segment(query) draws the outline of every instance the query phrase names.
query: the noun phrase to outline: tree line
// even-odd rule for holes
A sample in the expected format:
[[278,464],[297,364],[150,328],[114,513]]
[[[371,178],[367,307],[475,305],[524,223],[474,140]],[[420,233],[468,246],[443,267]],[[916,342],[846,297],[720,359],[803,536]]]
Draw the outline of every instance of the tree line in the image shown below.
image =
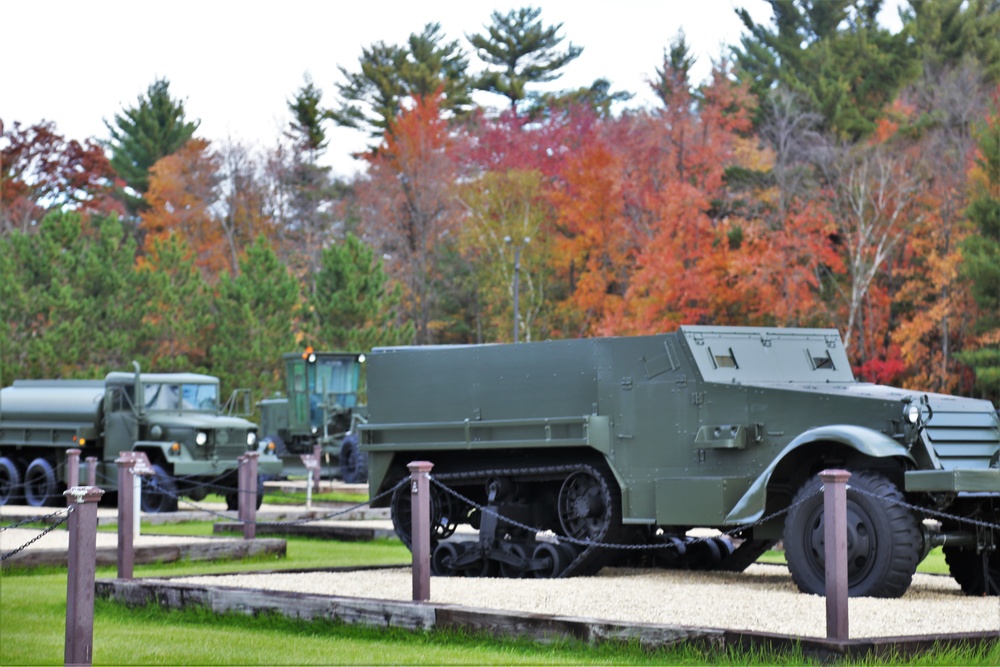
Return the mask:
[[[0,224],[0,369],[5,383],[20,377],[94,377],[137,360],[155,370],[203,370],[219,375],[227,387],[251,387],[260,395],[280,388],[280,353],[305,347],[362,351],[378,345],[493,342],[665,332],[685,323],[839,328],[860,378],[916,388],[998,397],[1000,377],[1000,7],[995,0],[909,0],[895,33],[877,22],[882,0],[770,0],[774,17],[764,25],[737,9],[745,28],[739,42],[720,51],[706,81],[691,81],[692,55],[682,32],[669,38],[650,85],[658,101],[652,108],[628,107],[631,96],[603,77],[580,89],[542,94],[537,84],[553,80],[582,51],[531,7],[491,15],[482,33],[451,41],[432,23],[400,45],[378,42],[363,49],[355,69],[342,66],[332,105],[308,76],[288,101],[290,122],[271,150],[206,141],[162,78],[111,118],[106,139],[66,140],[51,122],[14,123],[3,130]],[[368,133],[362,175],[336,179],[323,164],[331,123]],[[474,91],[493,93],[497,107],[474,104]]]

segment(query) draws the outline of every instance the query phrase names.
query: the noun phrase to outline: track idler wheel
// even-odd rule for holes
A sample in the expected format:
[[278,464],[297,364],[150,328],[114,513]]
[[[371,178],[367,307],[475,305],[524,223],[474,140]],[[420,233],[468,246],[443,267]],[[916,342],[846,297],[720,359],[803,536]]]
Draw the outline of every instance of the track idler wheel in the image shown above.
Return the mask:
[[565,544],[554,544],[546,542],[540,542],[535,548],[532,554],[530,570],[531,575],[536,578],[557,578],[575,557],[578,552],[572,546]]
[[713,538],[694,539],[689,542],[684,560],[684,566],[693,570],[713,570],[719,568],[723,560],[733,552],[732,542],[726,537],[711,537]]
[[528,566],[528,560],[526,551],[524,547],[517,543],[504,543],[501,547],[501,553],[497,554],[499,562],[499,570],[502,577],[509,578],[521,578],[525,577]]

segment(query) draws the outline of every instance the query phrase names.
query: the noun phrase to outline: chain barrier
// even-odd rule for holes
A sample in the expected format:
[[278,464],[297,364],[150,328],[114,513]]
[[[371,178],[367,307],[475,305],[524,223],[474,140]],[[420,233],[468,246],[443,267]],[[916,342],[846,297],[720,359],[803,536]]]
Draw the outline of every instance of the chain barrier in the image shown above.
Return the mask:
[[24,525],[36,523],[42,523],[53,517],[60,516],[68,511],[66,509],[61,509],[50,514],[32,518],[25,519],[10,525],[0,526],[0,532],[10,529],[17,528]]
[[[16,555],[49,533],[57,528],[68,520],[70,514],[75,510],[75,506],[71,505],[65,509],[48,516],[54,516],[65,513],[65,516],[47,528],[24,544],[7,553],[0,555],[0,561],[6,560]],[[9,529],[15,526],[8,526]]]
[[154,479],[153,484],[153,489],[170,497],[185,505],[232,523],[247,524],[251,523],[258,526],[283,526],[300,525],[320,521],[329,520],[336,517],[345,515],[356,510],[367,506],[392,494],[410,482],[409,478],[405,477],[393,487],[373,497],[366,501],[319,516],[279,522],[248,521],[205,507],[201,506],[194,502],[186,499],[168,489],[157,486]]
[[927,516],[968,524],[996,531],[1000,531],[1000,524],[997,524],[961,516],[951,514],[914,505],[901,500],[880,496],[867,490],[851,487],[849,484],[847,488],[856,492],[874,499],[891,503]]

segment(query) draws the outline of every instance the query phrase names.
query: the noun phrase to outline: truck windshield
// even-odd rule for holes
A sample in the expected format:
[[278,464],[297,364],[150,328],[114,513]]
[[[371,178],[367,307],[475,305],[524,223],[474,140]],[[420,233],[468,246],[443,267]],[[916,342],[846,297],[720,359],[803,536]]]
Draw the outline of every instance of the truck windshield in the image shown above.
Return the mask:
[[215,412],[218,408],[218,386],[214,384],[182,384],[160,383],[146,383],[144,387],[145,408],[152,410],[203,410]]

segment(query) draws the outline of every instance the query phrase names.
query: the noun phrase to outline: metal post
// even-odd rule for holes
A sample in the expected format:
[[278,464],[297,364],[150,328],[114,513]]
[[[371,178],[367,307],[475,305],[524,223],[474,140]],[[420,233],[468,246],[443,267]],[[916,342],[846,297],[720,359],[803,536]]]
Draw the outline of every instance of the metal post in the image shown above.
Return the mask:
[[64,494],[70,502],[68,562],[67,581],[67,596],[64,661],[66,665],[91,665],[93,658],[93,632],[96,554],[97,505],[104,493],[101,488],[90,486],[84,487],[76,486],[67,490]]
[[419,602],[430,600],[430,492],[428,474],[433,467],[433,463],[426,461],[415,461],[408,464],[411,475],[411,502],[412,578],[413,600]]
[[312,506],[312,487],[314,475],[313,469],[309,468],[307,472],[306,503],[306,508],[311,510]]
[[520,259],[520,245],[516,245],[514,249],[514,277],[513,286],[514,308],[513,339],[514,344],[519,342],[519,281]]
[[847,525],[846,484],[852,473],[844,470],[823,470],[819,475],[824,485],[824,525],[827,631],[828,639],[849,639],[848,608]]
[[314,455],[317,467],[317,473],[313,480],[314,488],[314,492],[319,493],[320,489],[321,474],[323,461],[322,458],[322,446],[319,444],[315,444],[313,448],[313,455]]
[[141,478],[139,474],[133,474],[131,483],[132,485],[132,494],[133,508],[132,512],[133,522],[133,540],[141,535],[141,497],[142,493]]
[[86,458],[87,472],[87,486],[96,486],[97,468],[98,458],[92,456]]
[[134,562],[134,523],[135,507],[133,501],[134,492],[133,479],[138,479],[138,475],[133,474],[137,460],[123,452],[121,457],[115,460],[118,467],[118,519],[117,524],[118,534],[117,555],[118,579],[132,579]]
[[238,515],[243,524],[243,533],[245,541],[255,539],[256,517],[257,475],[257,464],[258,452],[248,452],[239,458],[240,466],[239,470],[238,507]]
[[[79,486],[79,470],[81,449],[71,448],[66,451],[66,481],[67,489],[73,488]],[[67,496],[67,505],[71,504],[72,500]]]

